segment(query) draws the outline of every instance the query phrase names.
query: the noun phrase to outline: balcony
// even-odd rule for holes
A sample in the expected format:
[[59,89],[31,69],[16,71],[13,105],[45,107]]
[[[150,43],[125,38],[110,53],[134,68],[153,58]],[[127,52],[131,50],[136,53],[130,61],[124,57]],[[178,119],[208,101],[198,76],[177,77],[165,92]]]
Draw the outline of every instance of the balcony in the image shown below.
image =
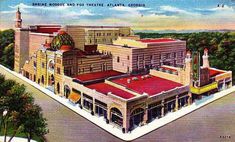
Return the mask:
[[196,87],[198,88],[191,86],[190,89],[191,93],[198,94],[202,94],[211,90],[218,88],[218,83],[217,82],[213,82],[213,83],[206,85],[202,87]]

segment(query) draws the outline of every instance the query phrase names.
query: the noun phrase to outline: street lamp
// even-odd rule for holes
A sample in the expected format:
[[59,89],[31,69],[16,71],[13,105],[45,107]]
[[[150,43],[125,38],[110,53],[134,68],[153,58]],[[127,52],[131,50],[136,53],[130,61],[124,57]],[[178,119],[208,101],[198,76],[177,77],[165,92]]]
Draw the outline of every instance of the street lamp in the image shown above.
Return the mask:
[[[2,119],[4,120],[4,142],[6,142],[6,136],[7,126],[6,122],[7,124],[6,120]],[[4,118],[7,114],[9,112],[5,109],[3,112],[3,116]]]
[[5,110],[3,112],[3,116],[6,116],[8,112],[9,111]]

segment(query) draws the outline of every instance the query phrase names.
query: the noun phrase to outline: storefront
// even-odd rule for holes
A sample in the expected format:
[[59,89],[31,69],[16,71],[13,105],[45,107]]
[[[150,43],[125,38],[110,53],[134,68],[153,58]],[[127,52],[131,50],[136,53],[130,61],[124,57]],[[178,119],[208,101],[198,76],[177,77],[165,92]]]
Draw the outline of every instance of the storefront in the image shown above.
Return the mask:
[[88,110],[91,111],[93,110],[93,104],[92,97],[89,96],[85,94],[83,94],[83,107]]
[[111,118],[111,122],[116,123],[114,124],[118,124],[117,125],[122,127],[123,125],[123,116],[120,110],[116,108],[112,108],[111,111],[111,116],[110,114]]
[[188,105],[188,96],[182,96],[178,98],[178,109],[182,108],[183,107]]
[[107,118],[107,104],[104,103],[98,100],[95,100],[95,112],[98,116],[102,117],[103,116],[106,120]]
[[173,112],[175,108],[175,97],[174,99],[172,98],[168,99],[167,99],[164,105],[164,113],[167,114],[169,112]]
[[130,122],[130,128],[133,129],[139,126],[143,121],[144,113],[144,109],[142,108],[138,108],[136,109],[131,113]]
[[161,103],[159,102],[155,103],[153,103],[149,105],[148,106],[148,122],[150,122],[157,118],[160,118],[161,116],[161,108],[162,110]]

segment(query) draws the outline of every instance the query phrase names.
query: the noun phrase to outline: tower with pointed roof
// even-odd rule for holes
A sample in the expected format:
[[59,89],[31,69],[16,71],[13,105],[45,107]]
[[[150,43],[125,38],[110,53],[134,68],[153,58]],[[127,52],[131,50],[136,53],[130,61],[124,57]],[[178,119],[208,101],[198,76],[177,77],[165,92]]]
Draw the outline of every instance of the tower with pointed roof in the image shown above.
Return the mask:
[[191,84],[191,80],[192,70],[192,61],[191,52],[189,51],[188,50],[186,55],[185,62],[185,78],[182,78],[185,80],[186,84]]
[[208,49],[206,47],[204,50],[204,55],[202,56],[203,60],[203,67],[205,67],[209,68],[210,67],[209,64],[208,56],[209,58],[208,53]]
[[22,28],[22,24],[21,13],[19,7],[18,8],[16,14],[15,27],[16,28]]
[[15,27],[15,48],[14,52],[15,52],[14,70],[17,72],[21,72],[21,68],[22,68],[26,60],[28,59],[29,55],[29,28],[23,28],[22,25],[22,21],[21,14],[19,6],[16,12]]

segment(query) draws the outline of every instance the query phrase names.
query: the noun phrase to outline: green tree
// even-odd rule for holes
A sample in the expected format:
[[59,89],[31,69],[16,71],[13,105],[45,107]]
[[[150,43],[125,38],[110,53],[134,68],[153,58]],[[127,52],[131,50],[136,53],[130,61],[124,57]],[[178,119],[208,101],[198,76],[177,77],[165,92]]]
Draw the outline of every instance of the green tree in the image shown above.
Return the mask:
[[14,39],[15,41],[14,36],[14,31],[13,29],[9,29],[9,30],[0,31],[0,63],[7,67],[11,69],[13,69],[14,65]]
[[44,118],[43,117],[41,108],[38,105],[34,104],[34,100],[31,94],[26,92],[25,87],[25,86],[15,82],[16,81],[10,80],[5,80],[4,76],[0,74],[0,91],[1,89],[0,96],[0,115],[1,125],[0,130],[3,131],[4,137],[4,142],[6,142],[6,137],[8,134],[9,130],[11,130],[9,142],[16,136],[16,134],[22,133],[26,133],[27,136],[29,141],[34,136],[43,137],[48,131],[46,127],[47,127],[46,119]]
[[8,68],[11,69],[13,69],[14,65],[14,43],[10,43],[9,45],[4,48],[3,47],[2,55],[0,59],[0,61],[2,64],[3,65]]
[[25,110],[23,120],[23,127],[24,125],[22,132],[23,132],[27,134],[28,142],[32,139],[33,135],[40,136],[38,137],[43,137],[44,135],[48,133],[47,125],[46,120],[43,116],[41,107],[37,105],[28,104],[25,108]]

